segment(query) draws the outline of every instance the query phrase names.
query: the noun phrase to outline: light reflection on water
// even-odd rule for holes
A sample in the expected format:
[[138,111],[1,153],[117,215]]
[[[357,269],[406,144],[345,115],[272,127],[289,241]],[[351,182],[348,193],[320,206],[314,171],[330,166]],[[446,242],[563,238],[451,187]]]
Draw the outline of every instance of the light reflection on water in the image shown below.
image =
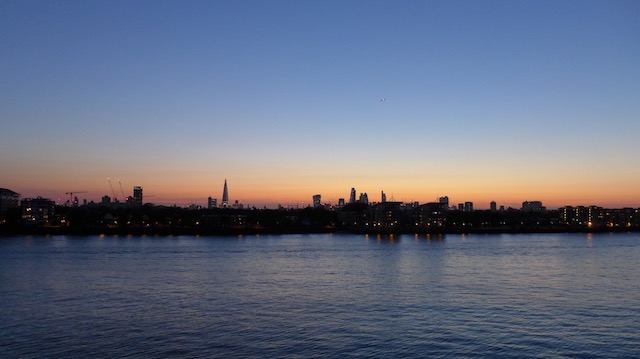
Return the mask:
[[145,356],[159,357],[334,356],[456,356],[556,357],[571,356],[640,356],[640,296],[640,268],[636,264],[640,254],[640,234],[450,235],[322,235],[206,237],[145,237],[115,236],[71,237],[67,236],[0,238],[0,357],[106,357]]

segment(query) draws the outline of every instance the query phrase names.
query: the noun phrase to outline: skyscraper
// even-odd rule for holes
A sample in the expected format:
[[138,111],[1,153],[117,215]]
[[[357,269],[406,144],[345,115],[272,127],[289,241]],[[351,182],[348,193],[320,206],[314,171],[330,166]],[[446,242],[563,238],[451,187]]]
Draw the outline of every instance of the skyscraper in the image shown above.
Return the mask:
[[321,195],[319,194],[315,194],[317,195],[313,195],[313,207],[320,207],[321,205]]
[[386,193],[385,195],[384,191],[381,191],[381,203],[386,203]]
[[473,202],[468,201],[464,203],[464,211],[467,212],[473,212]]
[[355,188],[352,188],[351,191],[349,203],[355,203],[356,201],[356,192]]
[[207,208],[209,209],[216,208],[217,206],[217,199],[215,199],[209,196],[208,199],[208,204]]
[[228,208],[229,206],[229,201],[227,184],[227,180],[225,179],[223,192],[222,199],[222,207],[224,208]]
[[141,186],[135,186],[133,189],[133,204],[138,206],[142,206],[143,202],[143,190]]

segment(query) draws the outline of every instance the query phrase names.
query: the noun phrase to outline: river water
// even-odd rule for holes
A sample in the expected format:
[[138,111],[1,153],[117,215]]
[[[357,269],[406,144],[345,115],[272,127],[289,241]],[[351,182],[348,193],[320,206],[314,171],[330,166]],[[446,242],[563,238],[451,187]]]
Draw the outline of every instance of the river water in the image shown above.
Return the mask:
[[183,357],[196,358],[225,357],[554,357],[640,357],[640,233],[609,234],[446,235],[442,236],[291,235],[216,237],[174,236],[155,237],[91,236],[86,237],[40,236],[0,238],[0,357],[31,358]]

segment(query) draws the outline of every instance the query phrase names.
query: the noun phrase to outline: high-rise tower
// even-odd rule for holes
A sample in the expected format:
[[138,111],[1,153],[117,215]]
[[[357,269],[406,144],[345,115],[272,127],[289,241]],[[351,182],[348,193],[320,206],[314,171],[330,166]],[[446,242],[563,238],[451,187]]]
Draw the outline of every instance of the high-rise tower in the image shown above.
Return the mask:
[[143,202],[143,190],[141,186],[135,186],[133,189],[133,204],[137,206],[142,206]]
[[352,188],[351,190],[349,203],[355,203],[356,201],[356,192],[355,188]]
[[222,199],[222,206],[223,208],[227,208],[229,205],[229,201],[227,184],[227,180],[225,179],[223,192]]

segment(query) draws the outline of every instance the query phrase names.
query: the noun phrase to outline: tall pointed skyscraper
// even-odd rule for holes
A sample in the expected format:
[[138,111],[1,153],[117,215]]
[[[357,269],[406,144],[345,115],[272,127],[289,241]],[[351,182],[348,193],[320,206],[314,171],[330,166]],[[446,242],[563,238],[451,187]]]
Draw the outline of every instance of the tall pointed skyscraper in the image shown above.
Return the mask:
[[228,191],[227,184],[227,180],[225,179],[223,192],[222,199],[222,206],[223,208],[227,208],[229,205]]

